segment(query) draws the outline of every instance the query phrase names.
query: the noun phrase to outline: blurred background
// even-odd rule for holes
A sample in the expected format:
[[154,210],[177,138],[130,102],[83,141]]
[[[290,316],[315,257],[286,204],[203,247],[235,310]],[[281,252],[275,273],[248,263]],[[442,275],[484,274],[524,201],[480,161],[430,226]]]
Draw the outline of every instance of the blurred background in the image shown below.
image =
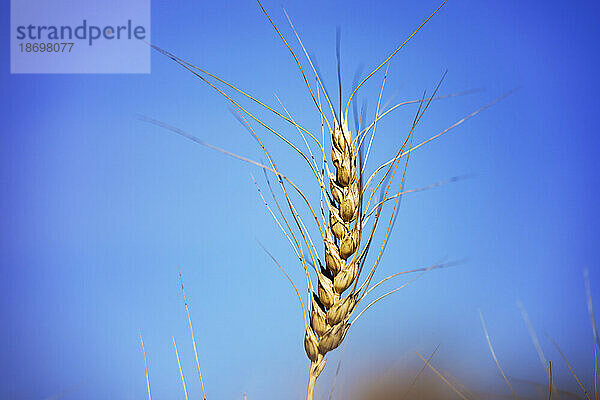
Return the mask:
[[[302,346],[303,326],[300,308],[292,288],[258,243],[263,243],[299,284],[303,274],[288,244],[261,201],[250,174],[267,193],[262,171],[137,119],[140,114],[179,127],[215,145],[256,160],[263,158],[260,148],[230,112],[228,102],[199,79],[155,51],[150,75],[10,75],[7,28],[1,30],[0,78],[3,131],[0,137],[0,262],[2,274],[0,281],[0,398],[15,399],[141,399],[147,395],[139,333],[144,339],[153,398],[184,398],[171,337],[175,336],[190,397],[201,398],[178,273],[182,272],[208,399],[304,398],[308,363]],[[484,2],[449,1],[391,62],[382,102],[415,99],[432,92],[445,70],[449,70],[439,94],[483,88],[476,94],[433,102],[415,132],[415,144],[433,135],[512,88],[519,91],[411,155],[406,180],[408,190],[467,173],[472,177],[424,192],[406,195],[377,277],[446,260],[467,260],[458,266],[433,271],[370,309],[349,332],[337,384],[345,396],[359,376],[365,379],[421,367],[416,351],[427,357],[440,345],[432,363],[469,387],[502,395],[510,394],[494,365],[477,312],[482,311],[498,358],[509,378],[546,384],[546,376],[516,302],[523,302],[560,388],[579,391],[562,359],[545,334],[557,342],[588,389],[593,386],[594,350],[582,272],[588,268],[593,296],[600,305],[600,274],[597,257],[600,230],[597,117],[598,107],[598,7],[595,2]],[[319,134],[321,123],[293,60],[255,1],[152,3],[152,42],[234,83],[279,109],[274,92],[299,123]],[[282,10],[284,6],[317,63],[332,98],[337,99],[335,29],[340,26],[343,98],[347,100],[357,69],[367,73],[380,63],[439,5],[436,1],[404,2],[300,2],[264,0],[265,7],[306,66]],[[417,107],[400,108],[379,123],[367,170],[391,157],[406,135]],[[318,201],[318,188],[301,159],[264,129],[258,131],[286,174]],[[384,71],[379,71],[359,93],[359,104],[365,100],[372,120]],[[244,100],[243,104],[296,143],[304,145],[296,130]],[[317,384],[319,399],[328,395],[342,349],[331,353],[329,364]],[[2,22],[9,27],[9,2],[2,2]],[[390,281],[380,293],[406,282],[406,278]]]

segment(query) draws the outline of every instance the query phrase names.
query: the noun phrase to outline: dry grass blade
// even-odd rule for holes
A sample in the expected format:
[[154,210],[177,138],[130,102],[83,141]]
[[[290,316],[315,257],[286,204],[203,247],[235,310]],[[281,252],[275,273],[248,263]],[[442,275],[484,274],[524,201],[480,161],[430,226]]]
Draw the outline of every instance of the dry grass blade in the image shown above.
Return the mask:
[[141,345],[143,353],[144,361],[145,373],[147,390],[148,398],[148,400],[151,400],[151,395],[150,388],[148,371],[147,364],[147,360],[143,341],[142,336],[140,331],[139,336]]
[[[454,384],[465,396],[472,399],[483,398],[483,396],[479,396],[471,389],[461,382],[447,371],[443,371],[448,380]],[[489,393],[485,393],[486,397],[492,398],[494,395]],[[501,396],[504,398],[510,397],[508,396]],[[521,397],[520,400],[526,400],[525,399]]]
[[492,356],[495,362],[497,367],[510,390],[512,395],[515,400],[517,399],[515,392],[511,384],[501,367],[494,350],[492,345],[488,331],[485,322],[482,312],[478,309],[483,330]]
[[586,294],[588,311],[593,332],[594,344],[594,396],[596,400],[598,399],[598,349],[600,349],[600,341],[598,333],[593,304],[591,293],[591,288],[588,269],[586,268],[584,271],[584,278]]
[[182,277],[181,270],[179,270],[179,274],[182,293],[185,305],[188,320],[189,324],[190,332],[192,340],[195,358],[197,369],[199,376],[203,397],[204,400],[206,400],[204,385],[199,363],[197,351],[194,334],[191,320],[188,306],[185,294]]
[[[520,377],[511,376],[510,378],[513,382],[517,382],[522,384],[535,387],[540,393],[544,393],[547,389],[547,383],[540,383],[535,381],[519,378]],[[555,382],[553,377],[553,396],[560,398],[561,394],[569,398],[572,398],[580,400],[584,400],[584,397],[572,392],[565,390],[558,389]],[[548,379],[549,381],[549,374]]]
[[595,345],[594,347],[594,384],[593,388],[594,394],[594,400],[598,400],[598,390],[597,386],[598,382],[598,361],[597,356],[598,358],[597,349]]
[[550,361],[549,363],[549,381],[548,396],[548,400],[551,400],[553,383],[552,366]]
[[426,365],[430,367],[434,373],[448,385],[461,399],[466,400],[470,400],[462,393],[445,377],[427,360],[419,353],[417,351],[416,353],[426,364]]
[[180,363],[178,352],[175,341],[174,336],[172,336],[172,339],[178,364],[178,366],[181,378],[185,396],[186,400],[188,400],[188,396],[185,382],[184,377]]
[[[549,362],[547,361],[532,323],[526,310],[522,302],[518,300],[516,303],[518,308],[519,308],[523,319],[527,327],[532,342],[536,350],[539,359],[542,365],[548,376],[548,379],[550,379],[550,371]],[[554,387],[551,389],[554,390],[556,395],[560,400],[560,392]]]
[[565,362],[569,370],[581,389],[585,394],[587,400],[591,400],[590,396],[573,369],[568,360],[557,343],[553,340],[550,336],[546,335],[549,340],[550,340],[557,350]]
[[591,293],[591,289],[589,277],[589,272],[586,268],[584,271],[584,277],[586,294],[588,311],[593,331],[593,334],[596,346],[600,347],[600,340],[597,328]]
[[542,349],[535,331],[528,315],[528,314],[521,301],[517,301],[517,305],[520,310],[523,319],[526,325],[535,348],[539,358],[543,366],[547,373],[549,373],[549,364],[547,361]]
[[598,368],[597,349],[598,348],[594,347],[594,396],[596,400],[598,400],[598,386],[597,388],[598,382]]
[[437,352],[440,346],[440,344],[438,344],[434,350],[431,355],[426,361],[422,368],[419,371],[412,381],[411,383],[403,394],[400,398],[400,400],[402,400],[405,398],[415,385],[419,378],[422,374],[428,365],[430,365],[430,362]]

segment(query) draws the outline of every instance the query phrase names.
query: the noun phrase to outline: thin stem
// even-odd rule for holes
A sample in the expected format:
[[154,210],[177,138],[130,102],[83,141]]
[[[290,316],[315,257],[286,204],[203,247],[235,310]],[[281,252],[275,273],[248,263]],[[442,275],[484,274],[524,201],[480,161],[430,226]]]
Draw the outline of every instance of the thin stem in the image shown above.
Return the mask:
[[534,328],[532,324],[528,314],[521,301],[520,300],[516,303],[520,311],[523,319],[529,332],[531,340],[535,348],[538,355],[540,361],[546,371],[549,376],[550,373],[549,364],[542,349],[538,338]]
[[485,322],[482,312],[479,309],[479,314],[483,330],[492,356],[495,362],[497,367],[509,388],[514,399],[518,399],[512,386],[501,367],[499,362],[497,358],[491,342],[490,338]]
[[185,305],[187,315],[190,329],[190,334],[191,334],[196,363],[197,369],[199,376],[203,397],[204,400],[206,400],[205,391],[203,381],[199,364],[197,351],[194,334],[188,306],[185,294],[182,277],[181,270],[179,270],[181,288]]
[[585,394],[587,400],[591,400],[590,396],[577,375],[568,361],[568,360],[558,345],[550,336],[546,335],[549,340],[550,340],[564,360],[569,370],[579,386]]
[[151,400],[151,395],[149,382],[149,378],[147,366],[147,362],[145,350],[143,340],[140,331],[139,335],[142,349],[144,358],[144,362],[146,379],[147,389],[148,399]]
[[317,377],[317,376],[312,373],[312,371],[314,363],[311,363],[311,367],[310,368],[311,372],[309,372],[309,378],[307,391],[307,395],[306,399],[309,400],[313,400],[314,396],[314,390]]
[[548,394],[549,392],[548,399],[551,400],[552,391],[553,381],[552,370],[551,365],[551,361],[549,364],[549,387]]
[[411,384],[407,389],[404,394],[399,400],[403,400],[410,391],[415,384],[434,356],[438,350],[440,346],[440,344],[438,344],[433,352],[421,369],[415,377],[411,383]]
[[460,398],[464,400],[468,400],[468,398],[463,394],[451,383],[427,360],[420,354],[417,351],[417,355],[431,368],[433,372],[449,386]]
[[181,378],[185,396],[186,400],[188,400],[188,396],[186,387],[183,373],[181,368],[180,361],[176,345],[175,340],[173,335],[172,338],[172,339],[174,346],[178,364],[178,366]]

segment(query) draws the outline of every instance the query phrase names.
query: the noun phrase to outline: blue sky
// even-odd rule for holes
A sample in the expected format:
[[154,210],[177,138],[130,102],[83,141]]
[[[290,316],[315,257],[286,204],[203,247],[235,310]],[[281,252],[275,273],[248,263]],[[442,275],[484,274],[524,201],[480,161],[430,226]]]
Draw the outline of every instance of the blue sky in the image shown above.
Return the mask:
[[[4,133],[0,134],[0,239],[2,343],[0,397],[19,399],[48,398],[66,389],[65,399],[144,398],[144,369],[138,334],[144,335],[154,399],[183,397],[171,336],[176,337],[190,394],[197,397],[200,392],[177,271],[182,271],[209,398],[298,398],[303,396],[308,364],[302,347],[303,325],[298,304],[288,283],[257,243],[263,243],[299,282],[303,275],[286,241],[262,204],[250,175],[265,189],[261,171],[138,120],[140,114],[180,127],[213,144],[260,161],[261,150],[230,113],[227,102],[197,78],[157,52],[153,54],[151,75],[10,75],[8,28],[1,30],[0,99]],[[514,87],[519,91],[411,156],[405,183],[409,189],[467,173],[471,178],[404,198],[399,217],[378,274],[379,278],[406,268],[431,265],[442,259],[467,261],[459,266],[431,272],[371,310],[350,332],[340,379],[347,384],[364,369],[380,369],[415,360],[414,351],[429,353],[439,344],[439,365],[468,382],[500,382],[483,335],[477,310],[483,311],[499,359],[510,375],[543,382],[545,377],[515,302],[522,300],[564,387],[574,388],[563,362],[543,333],[556,340],[589,387],[593,379],[593,348],[583,282],[583,268],[589,268],[593,294],[600,303],[600,274],[596,253],[600,231],[597,118],[598,98],[597,6],[592,2],[505,2],[449,1],[392,61],[383,98],[414,99],[431,92],[445,70],[449,71],[439,93],[481,88],[479,93],[433,103],[414,134],[422,141]],[[321,124],[295,64],[255,2],[226,3],[152,3],[152,42],[233,82],[275,106],[274,91],[297,120],[318,133]],[[355,70],[371,71],[439,5],[435,2],[272,2],[263,3],[295,50],[299,50],[280,7],[284,6],[320,68],[330,93],[336,98],[335,27],[341,27],[343,97],[347,99]],[[417,108],[406,107],[381,122],[374,141],[370,167],[387,159],[401,142]],[[318,191],[305,166],[291,151],[264,131],[259,131],[286,173],[316,196]],[[383,75],[381,70],[360,93],[372,117]],[[296,142],[301,143],[296,131],[256,107],[251,109]],[[319,383],[318,392],[327,393],[339,355],[335,351]],[[0,7],[5,27],[10,25],[7,1]]]

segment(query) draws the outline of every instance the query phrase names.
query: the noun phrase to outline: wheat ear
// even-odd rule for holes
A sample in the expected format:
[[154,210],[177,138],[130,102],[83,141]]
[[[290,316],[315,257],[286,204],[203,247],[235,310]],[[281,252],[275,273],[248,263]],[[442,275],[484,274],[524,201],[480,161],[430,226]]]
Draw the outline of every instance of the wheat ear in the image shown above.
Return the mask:
[[362,190],[357,170],[357,153],[352,145],[353,141],[345,119],[343,119],[331,133],[332,147],[332,161],[336,172],[329,172],[330,192],[333,201],[329,202],[329,228],[326,232],[324,243],[325,247],[325,266],[317,272],[318,292],[313,294],[310,324],[306,329],[304,343],[307,355],[311,362],[309,373],[309,384],[307,398],[312,399],[315,381],[325,366],[324,354],[338,347],[343,340],[350,326],[348,320],[356,305],[357,295],[353,292],[344,297],[342,295],[354,282],[358,274],[359,259],[348,260],[356,251],[360,242],[362,227],[360,208],[362,204]]
[[[360,302],[380,284],[400,274],[394,274],[371,287],[371,283],[394,224],[401,196],[412,191],[404,189],[404,179],[409,156],[415,150],[465,122],[504,97],[500,98],[468,115],[438,134],[412,147],[414,129],[433,100],[460,95],[464,93],[436,97],[441,80],[431,97],[400,103],[384,111],[386,104],[380,109],[382,86],[376,114],[372,123],[362,129],[355,119],[355,136],[349,129],[347,120],[348,110],[352,100],[356,102],[359,88],[392,58],[442,7],[445,1],[390,55],[353,88],[344,112],[342,107],[339,44],[337,50],[340,97],[339,112],[337,116],[324,85],[288,15],[286,15],[314,73],[317,84],[314,92],[296,55],[259,1],[262,10],[293,57],[321,119],[323,141],[298,124],[281,103],[285,115],[226,81],[155,46],[151,46],[192,73],[230,102],[239,121],[246,127],[265,153],[268,162],[263,164],[209,144],[182,130],[149,118],[141,118],[153,124],[172,131],[197,143],[274,173],[285,198],[292,220],[288,220],[269,186],[283,225],[272,208],[267,207],[292,246],[304,269],[311,306],[306,311],[296,285],[292,282],[302,306],[305,320],[304,345],[310,364],[307,400],[313,400],[316,380],[325,367],[327,353],[337,348],[344,339],[351,325],[372,305],[407,285],[411,281],[373,300],[349,323],[350,318]],[[418,109],[404,142],[393,158],[381,165],[365,180],[362,173],[367,157],[363,157],[363,140],[372,134],[366,144],[368,154],[378,121],[393,110],[408,104],[418,104]],[[250,123],[259,125],[288,145],[306,162],[319,185],[321,199],[319,216],[301,189],[277,168],[275,161]],[[308,149],[309,157],[284,136],[257,117],[216,85],[223,85],[270,111],[296,128]],[[288,194],[287,184],[291,186],[300,197],[317,226],[324,245],[324,263],[319,257],[317,249],[296,207]],[[361,273],[385,204],[394,200],[391,215],[384,230],[385,234],[374,263],[365,269],[366,277],[361,280]],[[324,126],[329,130],[331,141],[331,160],[326,161]],[[331,124],[321,106],[321,91],[333,116]],[[307,136],[316,142],[319,152],[312,153]],[[323,157],[320,171],[314,155],[319,153]],[[401,180],[398,189],[392,189],[392,184],[399,175]],[[361,239],[368,223],[369,227],[361,245]],[[379,192],[379,201],[372,200]],[[317,280],[313,286],[313,271]],[[424,273],[438,266],[424,269]],[[368,200],[362,204],[365,193]],[[304,248],[310,253],[305,257]]]

